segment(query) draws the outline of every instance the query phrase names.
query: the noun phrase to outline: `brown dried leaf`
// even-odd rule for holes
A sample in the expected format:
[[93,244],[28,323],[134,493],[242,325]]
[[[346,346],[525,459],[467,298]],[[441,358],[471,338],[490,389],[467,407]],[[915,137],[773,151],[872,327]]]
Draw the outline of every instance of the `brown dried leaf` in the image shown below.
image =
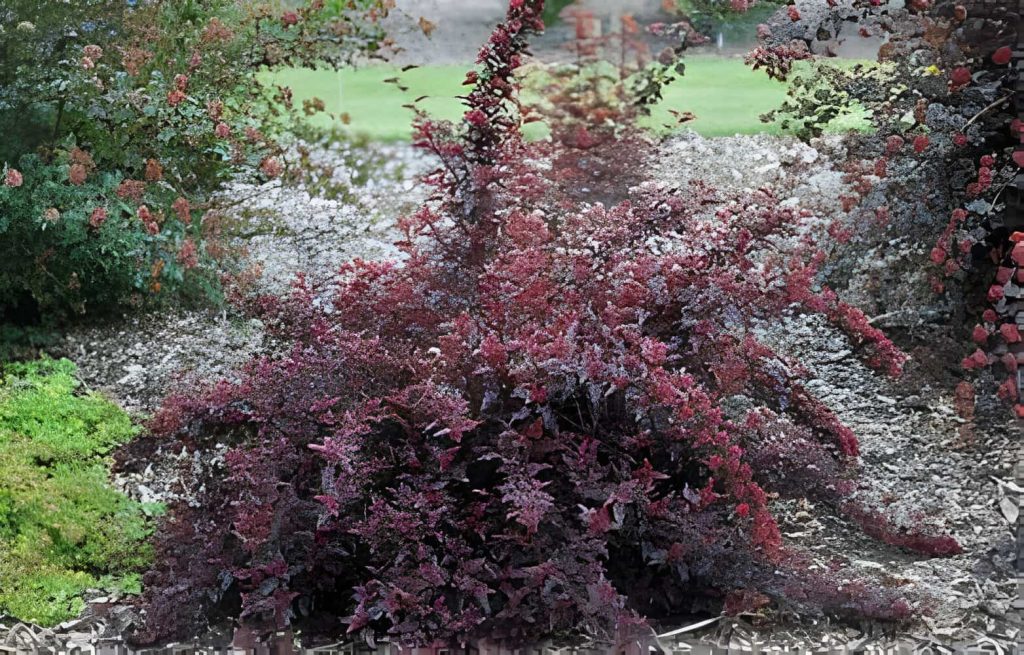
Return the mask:
[[941,49],[949,39],[952,32],[952,28],[936,23],[930,23],[926,28],[923,38],[929,45],[936,49]]
[[420,16],[418,23],[420,28],[424,34],[429,38],[437,27],[436,23],[432,22],[424,17]]
[[684,124],[696,120],[697,116],[693,113],[689,111],[682,112],[675,110],[669,110],[669,111],[677,121],[678,124]]

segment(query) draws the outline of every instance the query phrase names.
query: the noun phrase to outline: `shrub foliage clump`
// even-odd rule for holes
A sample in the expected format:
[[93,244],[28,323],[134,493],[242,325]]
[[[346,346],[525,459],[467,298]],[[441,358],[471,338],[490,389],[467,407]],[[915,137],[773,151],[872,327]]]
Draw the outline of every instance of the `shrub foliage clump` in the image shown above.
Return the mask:
[[[441,167],[425,180],[437,191],[419,211],[401,220],[403,261],[348,263],[328,289],[298,282],[289,298],[251,298],[249,307],[293,347],[285,355],[253,361],[238,378],[169,399],[151,424],[153,448],[206,450],[228,443],[223,472],[209,478],[195,503],[177,505],[158,535],[156,566],[145,576],[147,625],[135,638],[145,643],[196,632],[219,610],[260,631],[301,621],[320,630],[383,636],[413,644],[478,637],[522,642],[545,638],[630,636],[653,620],[712,606],[738,612],[776,603],[805,612],[885,619],[907,618],[912,606],[895,591],[808,570],[802,556],[785,548],[769,502],[775,497],[809,497],[833,506],[893,543],[934,555],[959,551],[953,539],[886,524],[883,514],[857,504],[857,438],[803,383],[801,367],[758,340],[758,328],[792,312],[820,313],[845,332],[870,365],[896,376],[906,357],[857,311],[814,283],[820,261],[812,214],[783,204],[767,190],[728,199],[700,182],[684,190],[641,185],[613,207],[565,194],[566,171],[549,165],[569,143],[523,144],[514,72],[540,22],[541,0],[511,0],[508,15],[481,52],[460,125],[419,120],[416,143],[436,155]],[[622,148],[589,144],[588,157],[622,157]],[[752,409],[729,414],[723,409],[741,396]]]
[[37,312],[67,314],[109,310],[142,302],[168,290],[217,297],[217,267],[227,255],[216,215],[207,213],[211,197],[223,182],[239,175],[264,180],[284,173],[281,114],[294,114],[290,89],[261,83],[260,70],[282,66],[344,65],[357,55],[375,51],[384,39],[376,20],[387,12],[378,0],[339,3],[310,0],[289,11],[264,4],[249,6],[229,0],[141,3],[83,0],[73,11],[61,0],[17,0],[0,8],[0,22],[11,27],[0,32],[0,129],[5,135],[0,157],[0,317]]
[[[951,316],[950,325],[967,343],[961,367],[969,371],[986,371],[996,379],[982,377],[982,385],[992,387],[998,397],[1012,404],[1018,417],[1024,417],[1019,369],[1024,362],[1018,325],[1020,286],[1024,281],[1024,236],[1018,215],[1020,170],[1024,157],[1014,95],[1021,76],[1015,57],[1020,16],[1006,3],[909,3],[900,8],[868,0],[859,0],[810,17],[793,19],[781,11],[772,28],[760,31],[765,42],[752,59],[756,67],[765,66],[770,74],[785,77],[795,59],[807,59],[822,36],[839,35],[841,25],[858,25],[858,37],[884,36],[877,64],[853,66],[818,65],[792,80],[790,98],[776,114],[783,126],[805,139],[820,135],[832,120],[859,108],[869,110],[873,130],[846,141],[850,157],[846,168],[851,190],[840,199],[853,220],[836,231],[839,242],[857,239],[858,253],[903,232],[929,244],[915,256],[934,295],[933,303]],[[889,314],[890,297],[882,296],[878,313]],[[794,34],[785,24],[796,24],[803,40],[789,41]],[[975,396],[971,384],[961,387],[963,398]]]
[[76,617],[85,605],[80,595],[88,588],[139,592],[141,571],[151,562],[152,549],[145,541],[152,530],[142,506],[108,486],[107,455],[138,433],[127,415],[109,401],[95,394],[80,394],[74,365],[66,360],[42,360],[26,364],[6,365],[0,385],[0,470],[4,471],[0,492],[0,612],[28,621],[48,626]]

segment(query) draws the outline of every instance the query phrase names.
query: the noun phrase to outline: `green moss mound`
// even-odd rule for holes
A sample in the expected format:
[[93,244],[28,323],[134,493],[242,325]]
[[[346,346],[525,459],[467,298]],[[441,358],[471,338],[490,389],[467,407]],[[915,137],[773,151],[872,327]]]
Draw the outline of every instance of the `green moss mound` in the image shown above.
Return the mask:
[[109,452],[129,440],[138,432],[128,416],[114,404],[95,393],[82,393],[73,362],[45,359],[29,363],[4,365],[0,387],[0,612],[40,625],[53,625],[77,616],[84,606],[82,595],[86,588],[137,593],[141,572],[153,556],[145,539],[151,531],[146,509],[108,485]]

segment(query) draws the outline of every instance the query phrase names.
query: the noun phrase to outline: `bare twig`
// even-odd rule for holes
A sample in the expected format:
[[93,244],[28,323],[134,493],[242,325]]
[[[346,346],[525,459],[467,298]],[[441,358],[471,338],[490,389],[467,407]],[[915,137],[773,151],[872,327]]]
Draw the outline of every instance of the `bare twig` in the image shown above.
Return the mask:
[[965,131],[975,122],[988,112],[994,109],[1012,99],[1013,95],[1011,94],[999,99],[989,105],[980,111],[965,124],[962,131]]
[[702,628],[712,624],[720,620],[723,617],[719,616],[680,628],[663,634],[657,635],[659,639],[671,637]]
[[987,213],[991,213],[997,205],[1000,198],[1002,194],[1005,190],[1011,183],[1015,181],[1016,175],[1005,182],[1000,188],[990,204],[989,209]]

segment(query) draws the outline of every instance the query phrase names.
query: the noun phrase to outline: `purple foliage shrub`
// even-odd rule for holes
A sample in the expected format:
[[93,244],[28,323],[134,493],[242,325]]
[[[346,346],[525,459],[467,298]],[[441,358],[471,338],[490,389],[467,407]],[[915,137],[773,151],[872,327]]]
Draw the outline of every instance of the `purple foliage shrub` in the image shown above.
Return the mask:
[[[437,191],[427,204],[401,221],[403,261],[350,262],[327,289],[298,280],[291,296],[248,298],[248,307],[292,346],[286,354],[254,361],[231,381],[170,398],[152,423],[151,442],[173,450],[209,451],[218,443],[230,446],[221,472],[211,475],[193,502],[174,507],[158,538],[156,566],[145,577],[146,624],[135,639],[146,642],[193,633],[214,616],[234,616],[262,631],[300,622],[308,631],[381,635],[409,644],[480,637],[523,642],[553,638],[630,636],[653,620],[698,610],[744,611],[771,602],[800,611],[893,620],[908,618],[911,606],[896,591],[860,583],[840,585],[833,573],[805,573],[800,554],[785,549],[769,504],[775,494],[812,497],[839,506],[855,488],[857,437],[801,384],[800,367],[757,340],[754,329],[794,310],[822,313],[849,332],[868,362],[897,374],[905,357],[852,308],[811,284],[821,260],[809,235],[813,216],[783,205],[767,191],[729,200],[701,183],[679,191],[642,184],[617,205],[590,204],[566,194],[557,173],[546,169],[554,145],[522,142],[514,72],[539,21],[543,1],[511,0],[508,16],[482,51],[461,125],[419,120],[416,144],[436,154],[441,167],[424,181]],[[721,404],[741,394],[758,406],[743,420],[727,419]]]

